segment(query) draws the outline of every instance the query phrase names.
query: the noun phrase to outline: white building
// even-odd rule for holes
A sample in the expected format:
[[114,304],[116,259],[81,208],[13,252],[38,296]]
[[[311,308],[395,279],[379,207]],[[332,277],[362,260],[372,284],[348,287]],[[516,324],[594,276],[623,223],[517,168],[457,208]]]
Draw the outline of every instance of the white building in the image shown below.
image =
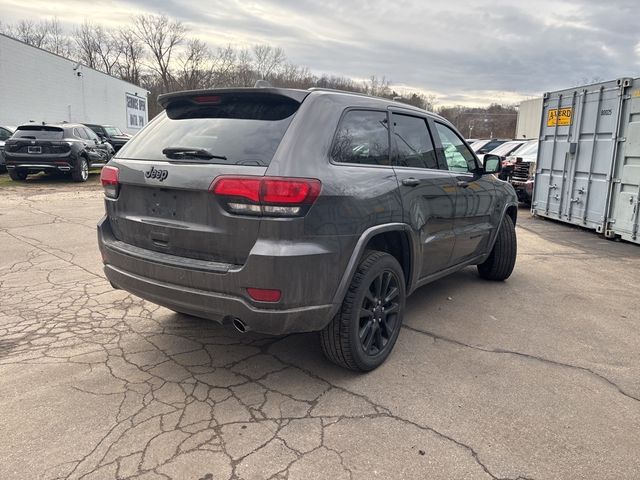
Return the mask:
[[516,134],[516,139],[537,139],[540,135],[542,111],[543,107],[543,101],[542,97],[522,101],[519,106],[518,111]]
[[0,34],[0,125],[18,125],[32,121],[49,123],[70,122],[114,125],[133,135],[148,122],[147,91],[139,86],[126,82],[68,59]]

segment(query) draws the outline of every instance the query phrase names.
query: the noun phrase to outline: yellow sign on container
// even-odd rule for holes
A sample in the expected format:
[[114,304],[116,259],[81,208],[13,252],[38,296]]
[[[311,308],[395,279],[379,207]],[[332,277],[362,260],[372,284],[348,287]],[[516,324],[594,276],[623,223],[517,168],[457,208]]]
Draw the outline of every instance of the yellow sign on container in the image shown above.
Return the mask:
[[573,107],[567,107],[569,108],[551,109],[548,111],[547,126],[549,127],[560,126],[568,126],[572,124],[573,114]]

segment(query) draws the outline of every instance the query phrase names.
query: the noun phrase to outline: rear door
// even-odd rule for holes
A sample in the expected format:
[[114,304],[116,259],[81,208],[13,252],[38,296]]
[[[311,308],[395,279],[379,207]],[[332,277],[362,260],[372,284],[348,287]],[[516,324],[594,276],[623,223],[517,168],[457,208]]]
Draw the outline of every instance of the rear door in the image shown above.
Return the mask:
[[421,255],[420,264],[421,268],[419,277],[422,278],[445,268],[449,264],[454,242],[453,227],[456,199],[456,189],[454,176],[438,163],[433,141],[429,128],[430,119],[394,111],[390,114],[392,120],[393,156],[394,168],[397,177],[402,198],[404,221],[410,225],[419,238]]
[[496,178],[491,175],[478,175],[479,165],[474,155],[464,142],[458,133],[448,126],[442,123],[436,122],[437,138],[436,142],[437,150],[441,160],[445,162],[454,179],[456,192],[456,200],[454,226],[455,240],[451,260],[451,264],[458,264],[470,259],[486,251],[491,233],[494,227],[491,221],[491,217],[495,204],[495,186]]
[[244,92],[227,92],[189,96],[173,96],[165,102],[166,110],[123,147],[110,163],[119,169],[120,190],[117,200],[107,200],[107,211],[115,237],[120,241],[143,248],[184,257],[235,264],[243,264],[257,238],[260,221],[259,216],[235,215],[226,211],[209,189],[214,179],[221,175],[263,176],[303,98],[293,98],[282,95],[252,91]]

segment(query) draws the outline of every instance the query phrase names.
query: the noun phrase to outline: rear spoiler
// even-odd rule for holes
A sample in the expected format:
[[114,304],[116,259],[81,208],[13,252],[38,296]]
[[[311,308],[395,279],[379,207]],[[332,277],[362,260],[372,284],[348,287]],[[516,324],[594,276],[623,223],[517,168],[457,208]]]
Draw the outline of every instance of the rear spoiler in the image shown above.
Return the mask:
[[201,103],[195,99],[210,97],[236,95],[240,96],[249,95],[275,97],[284,97],[300,103],[312,92],[306,90],[302,90],[281,88],[270,88],[226,88],[216,89],[194,90],[175,92],[163,94],[159,95],[157,100],[160,106],[164,109],[169,105],[173,103],[191,103],[196,104]]

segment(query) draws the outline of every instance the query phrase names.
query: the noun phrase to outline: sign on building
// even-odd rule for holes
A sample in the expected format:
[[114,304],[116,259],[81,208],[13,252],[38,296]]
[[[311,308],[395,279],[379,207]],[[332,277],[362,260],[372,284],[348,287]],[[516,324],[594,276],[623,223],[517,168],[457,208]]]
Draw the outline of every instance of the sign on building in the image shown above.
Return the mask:
[[140,129],[145,125],[145,121],[147,117],[146,112],[146,100],[138,96],[127,93],[126,95],[127,128]]

